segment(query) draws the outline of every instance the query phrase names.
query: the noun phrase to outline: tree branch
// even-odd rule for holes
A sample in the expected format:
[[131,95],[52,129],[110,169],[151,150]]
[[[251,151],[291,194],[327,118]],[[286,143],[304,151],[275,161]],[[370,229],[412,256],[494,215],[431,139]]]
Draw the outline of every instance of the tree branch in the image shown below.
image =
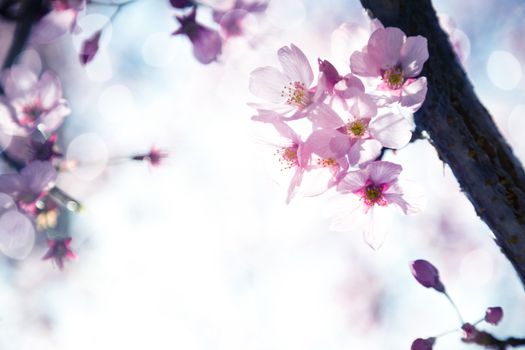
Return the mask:
[[437,17],[430,0],[361,0],[363,7],[386,26],[397,26],[409,35],[422,35],[428,39],[430,57],[422,73],[428,80],[428,91],[426,100],[423,106],[415,115],[415,121],[418,129],[427,131],[432,143],[437,150],[440,158],[450,166],[462,189],[472,203],[477,213],[494,233],[496,242],[514,267],[525,287],[525,171],[500,133],[488,112],[478,99],[450,44],[447,36],[439,25]]

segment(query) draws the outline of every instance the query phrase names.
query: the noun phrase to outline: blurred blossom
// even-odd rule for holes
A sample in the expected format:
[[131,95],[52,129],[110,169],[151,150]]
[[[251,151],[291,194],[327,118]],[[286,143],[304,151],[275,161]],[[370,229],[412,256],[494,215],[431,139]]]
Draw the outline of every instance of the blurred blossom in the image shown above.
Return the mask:
[[55,263],[58,268],[62,270],[64,266],[64,260],[77,260],[77,255],[71,250],[70,246],[72,239],[71,237],[61,239],[51,239],[47,241],[48,245],[48,250],[42,258],[43,260],[47,260],[51,259]]
[[194,7],[189,14],[182,16],[176,16],[176,18],[180,24],[180,28],[175,31],[172,35],[186,35],[190,40],[193,46],[193,52],[196,59],[203,64],[208,64],[217,60],[222,50],[222,42],[218,32],[198,23],[196,20],[196,10]]
[[174,7],[180,9],[188,7],[193,6],[195,5],[194,1],[190,0],[170,0],[170,4]]
[[47,44],[59,38],[64,34],[72,32],[76,25],[76,20],[79,13],[81,11],[85,8],[86,2],[85,0],[51,0],[51,4],[52,10],[37,22],[32,31],[32,42],[39,44]]
[[96,31],[92,36],[84,41],[81,48],[80,55],[80,62],[84,65],[90,62],[95,56],[98,51],[99,47],[99,43],[100,37],[102,33],[101,31]]
[[0,103],[5,105],[8,108],[0,110],[0,130],[8,135],[27,136],[37,129],[44,133],[51,133],[57,129],[62,123],[64,119],[70,112],[67,102],[62,97],[62,86],[57,76],[53,73],[49,71],[44,72],[39,79],[34,72],[23,66],[15,66],[3,72],[1,81],[5,94],[5,99],[0,100]]
[[432,350],[433,346],[435,342],[435,338],[427,338],[425,339],[419,338],[415,340],[414,341],[411,346],[411,350]]
[[142,161],[146,161],[150,163],[150,165],[155,166],[160,166],[162,162],[162,160],[168,157],[168,153],[159,149],[154,146],[153,146],[147,154],[141,154],[132,156],[132,159],[135,160]]
[[0,175],[0,192],[8,194],[14,198],[22,209],[29,213],[34,214],[36,210],[35,206],[37,201],[46,195],[48,190],[53,186],[57,176],[56,170],[50,162],[37,161],[33,161],[23,168],[20,174],[4,174]]
[[234,6],[230,9],[226,11],[216,10],[213,11],[213,18],[220,26],[226,38],[240,36],[244,34],[244,27],[243,23],[248,15],[260,13],[265,11],[268,5],[267,1],[261,1],[249,2],[242,0],[236,0]]
[[411,271],[416,280],[422,285],[427,288],[432,288],[438,291],[443,293],[445,292],[445,288],[439,277],[439,272],[436,267],[429,262],[425,260],[417,260],[411,263]]
[[484,319],[487,322],[493,325],[497,325],[501,320],[503,317],[503,309],[500,307],[489,307],[486,311],[486,313]]

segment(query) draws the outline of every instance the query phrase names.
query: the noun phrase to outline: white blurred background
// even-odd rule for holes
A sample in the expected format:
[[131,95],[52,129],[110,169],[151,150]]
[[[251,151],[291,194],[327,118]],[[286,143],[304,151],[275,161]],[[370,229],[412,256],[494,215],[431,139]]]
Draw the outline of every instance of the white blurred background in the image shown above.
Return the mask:
[[[442,295],[417,285],[409,273],[408,262],[420,258],[432,261],[440,270],[444,283],[466,319],[473,322],[482,317],[486,307],[501,305],[506,314],[500,326],[486,328],[500,336],[525,336],[525,293],[512,268],[494,243],[489,229],[477,218],[470,203],[460,191],[449,168],[441,163],[432,147],[422,140],[386,157],[404,166],[404,178],[418,182],[425,188],[428,204],[425,212],[415,217],[398,216],[384,246],[375,253],[364,243],[360,234],[330,232],[326,207],[329,196],[294,199],[290,205],[284,203],[286,189],[277,185],[264,163],[248,103],[256,99],[247,91],[249,72],[260,65],[277,65],[276,50],[293,42],[305,51],[315,69],[317,57],[343,60],[336,42],[332,45],[332,33],[343,21],[367,25],[358,1],[273,0],[266,17],[254,22],[256,37],[229,41],[220,62],[205,67],[193,59],[188,39],[169,35],[177,28],[168,0],[140,0],[124,9],[104,35],[102,47],[93,63],[84,68],[78,62],[79,36],[65,37],[52,44],[35,47],[45,64],[60,76],[73,112],[65,126],[63,145],[68,152],[102,165],[60,176],[59,186],[82,201],[87,210],[70,218],[73,247],[81,260],[68,264],[63,272],[41,259],[45,251],[37,248],[27,260],[17,263],[4,259],[0,267],[0,348],[8,350],[134,349],[243,350],[409,349],[414,338],[431,336],[459,326],[453,310]],[[472,1],[434,0],[435,9],[454,18],[462,39],[471,49],[465,66],[477,92],[519,157],[525,160],[525,82],[522,76],[525,48],[523,40],[525,5],[518,1]],[[107,158],[145,151],[153,144],[170,153],[170,158],[160,167],[152,169],[144,163],[107,164]],[[108,19],[104,8],[94,9],[78,20],[86,35]],[[465,349],[473,347],[461,344],[459,332],[439,339],[435,349]]]

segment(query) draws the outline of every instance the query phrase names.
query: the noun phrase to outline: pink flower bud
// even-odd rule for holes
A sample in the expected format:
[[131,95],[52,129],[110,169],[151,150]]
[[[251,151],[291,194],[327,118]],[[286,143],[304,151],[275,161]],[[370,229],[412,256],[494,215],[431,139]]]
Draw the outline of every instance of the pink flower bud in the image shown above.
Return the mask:
[[439,292],[445,292],[445,288],[443,284],[439,278],[439,272],[436,267],[429,262],[425,260],[417,260],[411,263],[411,271],[416,280],[422,285],[427,288],[433,288]]
[[435,338],[431,337],[426,339],[418,338],[413,342],[411,346],[411,350],[432,350],[433,346],[435,342]]
[[461,328],[463,331],[463,340],[466,342],[475,342],[477,338],[479,333],[475,326],[469,323],[465,323]]
[[93,36],[83,42],[80,54],[80,62],[84,65],[90,62],[95,56],[98,51],[99,47],[99,40],[101,35],[101,31],[96,31]]
[[503,316],[503,309],[500,307],[490,307],[488,308],[487,308],[484,320],[488,323],[492,324],[493,325],[497,325],[501,320]]

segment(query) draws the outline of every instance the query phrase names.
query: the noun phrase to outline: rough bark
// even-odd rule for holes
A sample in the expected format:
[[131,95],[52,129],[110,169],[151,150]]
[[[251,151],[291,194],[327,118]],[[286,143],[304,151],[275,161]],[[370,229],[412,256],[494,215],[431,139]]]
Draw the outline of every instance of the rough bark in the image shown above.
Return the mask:
[[422,73],[428,80],[428,93],[424,105],[415,115],[416,127],[427,132],[441,159],[450,166],[462,189],[472,203],[478,215],[494,233],[496,242],[517,272],[525,286],[525,173],[520,163],[502,136],[488,112],[478,99],[461,65],[456,58],[447,36],[441,28],[430,0],[361,0],[363,7],[368,10],[371,16],[376,17],[386,26],[400,27],[408,35],[422,35],[428,39],[430,57]]

